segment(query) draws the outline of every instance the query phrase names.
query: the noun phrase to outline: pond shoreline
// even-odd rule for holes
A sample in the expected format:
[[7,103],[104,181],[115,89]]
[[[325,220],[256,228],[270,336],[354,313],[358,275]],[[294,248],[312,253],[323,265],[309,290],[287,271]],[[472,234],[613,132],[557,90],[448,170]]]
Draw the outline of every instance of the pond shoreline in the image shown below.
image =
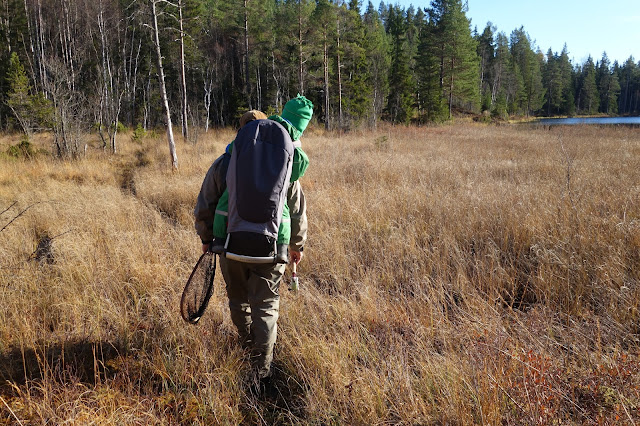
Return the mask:
[[620,125],[625,126],[640,127],[640,117],[624,117],[583,117],[561,118],[544,118],[535,120],[530,123],[548,126],[559,125]]

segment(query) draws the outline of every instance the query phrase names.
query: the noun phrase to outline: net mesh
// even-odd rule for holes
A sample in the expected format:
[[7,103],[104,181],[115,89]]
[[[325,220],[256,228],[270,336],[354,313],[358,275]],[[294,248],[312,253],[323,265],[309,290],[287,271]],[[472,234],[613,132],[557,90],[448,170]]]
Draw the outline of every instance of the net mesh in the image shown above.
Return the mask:
[[215,254],[211,252],[206,252],[201,256],[188,280],[183,292],[181,300],[181,314],[184,320],[193,324],[198,322],[207,306],[209,300],[213,292],[213,284],[216,264],[215,259]]

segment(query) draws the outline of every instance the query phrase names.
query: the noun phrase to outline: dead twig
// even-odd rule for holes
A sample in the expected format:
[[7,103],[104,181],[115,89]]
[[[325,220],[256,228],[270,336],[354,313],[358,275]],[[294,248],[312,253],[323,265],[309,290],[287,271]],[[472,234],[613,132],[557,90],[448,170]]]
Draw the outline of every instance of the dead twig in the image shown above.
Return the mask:
[[[37,201],[39,202],[35,202],[28,206],[24,209],[10,221],[3,227],[0,230],[0,232],[4,231],[8,226],[24,214],[32,207],[38,204],[45,203],[42,201]],[[9,208],[9,209],[14,205],[18,202],[14,202]],[[6,212],[8,209],[4,211]]]
[[0,216],[1,216],[6,212],[11,209],[11,208],[17,204],[17,201],[14,201],[11,205],[1,212],[0,211]]

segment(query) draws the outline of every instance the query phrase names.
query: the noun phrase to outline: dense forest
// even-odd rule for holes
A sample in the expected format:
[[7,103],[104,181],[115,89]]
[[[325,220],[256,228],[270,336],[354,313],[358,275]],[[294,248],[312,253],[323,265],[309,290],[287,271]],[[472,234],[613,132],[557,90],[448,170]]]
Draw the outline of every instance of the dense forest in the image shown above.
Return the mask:
[[52,131],[62,155],[77,146],[73,136],[89,129],[99,132],[105,146],[117,150],[116,133],[121,125],[144,130],[173,121],[187,139],[196,137],[197,129],[232,125],[242,111],[252,107],[274,113],[291,97],[301,92],[315,103],[317,122],[329,129],[374,126],[380,120],[402,123],[447,120],[457,113],[483,114],[504,118],[515,115],[632,114],[640,113],[640,64],[631,57],[623,64],[611,63],[606,54],[581,64],[571,63],[566,45],[562,52],[542,52],[522,26],[508,35],[488,23],[484,30],[472,29],[462,0],[434,0],[424,9],[381,3],[377,8],[370,2],[364,8],[360,0],[244,0],[240,1],[199,0],[0,0],[0,128],[23,130],[27,135],[42,128]]

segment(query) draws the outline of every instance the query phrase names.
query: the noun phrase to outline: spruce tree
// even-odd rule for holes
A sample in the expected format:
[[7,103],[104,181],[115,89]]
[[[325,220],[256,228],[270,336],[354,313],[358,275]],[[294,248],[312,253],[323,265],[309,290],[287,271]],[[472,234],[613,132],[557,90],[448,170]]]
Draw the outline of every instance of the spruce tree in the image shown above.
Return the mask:
[[640,66],[635,63],[633,58],[631,55],[625,62],[618,72],[618,77],[621,88],[621,93],[619,99],[619,108],[618,110],[620,114],[630,114],[637,111],[638,99],[640,95]]
[[441,60],[439,54],[442,50],[441,40],[437,40],[435,23],[431,20],[425,18],[421,25],[418,52],[416,60],[417,92],[417,97],[420,121],[443,121],[449,118],[449,109],[444,95],[443,97]]
[[562,86],[561,99],[561,113],[570,116],[575,114],[576,107],[575,106],[575,82],[576,78],[574,69],[569,59],[568,50],[566,44],[565,44],[558,60],[558,68]]
[[543,106],[546,91],[543,85],[542,78],[542,65],[544,61],[544,57],[542,53],[537,53],[533,51],[529,35],[525,32],[523,27],[512,31],[510,43],[511,53],[514,63],[514,71],[517,80],[521,80],[524,87],[523,97],[517,96],[520,98],[516,101],[517,111],[524,112],[527,116],[533,114]]
[[367,62],[367,44],[365,26],[359,11],[359,2],[354,0],[348,9],[341,7],[339,12],[343,18],[344,31],[341,44],[344,55],[342,63],[343,69],[342,88],[343,94],[344,126],[358,125],[362,118],[367,116],[372,100],[372,88],[370,84],[370,69]]
[[600,112],[608,114],[613,114],[617,113],[617,98],[620,91],[620,87],[617,75],[610,70],[610,63],[606,52],[604,52],[598,67],[596,78],[600,97]]
[[495,37],[495,56],[493,61],[492,72],[493,78],[491,88],[491,99],[493,104],[492,115],[498,117],[505,119],[508,115],[509,93],[509,88],[511,84],[512,76],[511,72],[512,61],[508,38],[504,32],[498,32]]
[[386,112],[390,121],[400,123],[408,123],[412,117],[413,111],[412,107],[414,86],[409,68],[408,44],[406,34],[407,25],[405,11],[398,6],[388,5],[387,31],[391,40],[391,65],[389,77],[389,95],[386,108]]
[[435,42],[438,47],[436,53],[441,66],[440,73],[441,87],[449,108],[449,116],[451,119],[454,106],[470,111],[476,111],[479,107],[480,101],[479,84],[479,61],[476,42],[471,35],[470,22],[466,16],[466,9],[463,5],[461,0],[433,0],[428,12],[430,20],[434,23],[435,28],[434,35]]
[[53,113],[50,103],[42,94],[31,94],[32,89],[27,75],[22,65],[16,52],[12,52],[10,56],[6,77],[6,81],[8,88],[6,103],[12,112],[26,136],[28,140],[38,128],[49,124]]
[[10,55],[9,65],[6,78],[9,88],[6,102],[28,138],[30,138],[33,132],[32,124],[30,119],[32,106],[30,93],[31,87],[27,76],[17,54],[15,52]]
[[512,55],[511,58],[511,63],[508,87],[508,110],[510,115],[517,114],[523,114],[527,112],[527,91],[520,65]]
[[598,113],[600,101],[596,80],[596,70],[595,65],[591,56],[589,56],[587,60],[583,65],[580,75],[580,87],[578,93],[578,97],[579,101],[577,106],[580,113],[585,114],[593,114]]
[[[23,4],[23,0],[4,0],[3,5],[0,9],[0,76],[6,76],[10,63],[11,53],[24,52],[27,48],[29,33]],[[0,128],[4,127],[6,121],[6,117],[13,115],[5,102],[0,102]],[[0,78],[0,99],[4,99],[6,94],[9,89],[4,78]],[[27,74],[34,75],[27,70]]]
[[365,30],[365,44],[364,48],[366,65],[368,69],[368,84],[371,89],[370,114],[368,114],[370,126],[375,127],[380,116],[381,116],[385,106],[389,87],[389,73],[391,61],[389,40],[379,13],[375,9],[371,1],[369,2],[363,18]]
[[545,111],[548,116],[555,114],[573,115],[575,112],[574,87],[575,79],[573,68],[569,60],[566,43],[561,54],[555,54],[549,49],[546,56],[546,61],[543,66],[543,82],[546,89]]
[[482,33],[476,37],[477,45],[477,50],[480,61],[480,85],[482,104],[482,110],[491,110],[493,102],[492,91],[491,85],[493,80],[493,65],[495,53],[494,36],[495,28],[489,21]]
[[546,89],[545,111],[547,116],[559,113],[561,105],[562,93],[562,80],[560,74],[558,55],[553,53],[551,49],[549,49],[546,56],[546,61],[543,68],[543,83]]
[[333,48],[335,36],[336,14],[335,6],[327,0],[318,0],[315,8],[311,16],[311,21],[315,23],[310,32],[310,36],[314,47],[315,66],[319,71],[316,79],[322,82],[322,102],[318,104],[318,111],[316,114],[324,123],[325,129],[329,130],[332,125],[333,117],[331,111],[331,102],[334,89],[330,83],[331,68],[333,63],[331,59],[331,52]]

